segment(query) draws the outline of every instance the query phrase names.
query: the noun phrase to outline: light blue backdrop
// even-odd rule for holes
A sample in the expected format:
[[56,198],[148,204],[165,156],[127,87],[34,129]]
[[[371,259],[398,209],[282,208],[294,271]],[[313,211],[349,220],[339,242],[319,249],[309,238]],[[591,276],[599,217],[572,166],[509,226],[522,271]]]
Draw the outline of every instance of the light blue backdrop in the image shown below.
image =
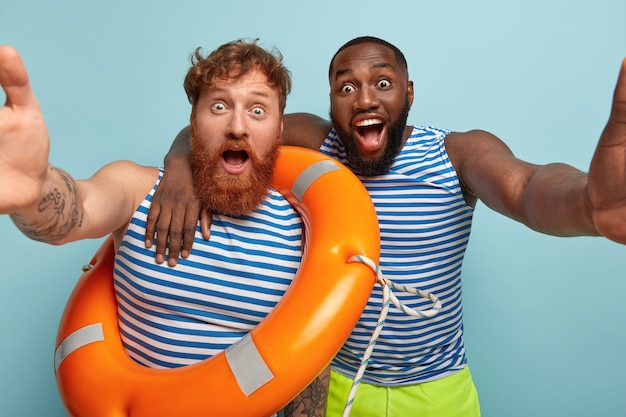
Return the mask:
[[[23,56],[52,134],[51,162],[80,178],[90,176],[96,168],[114,159],[131,159],[150,165],[160,164],[174,134],[187,123],[189,107],[181,86],[190,53],[199,45],[209,49],[239,37],[260,37],[265,46],[279,46],[294,77],[294,89],[288,101],[288,111],[309,111],[325,117],[328,111],[327,64],[337,48],[352,37],[368,34],[387,39],[405,51],[417,94],[409,121],[457,130],[486,129],[502,137],[519,156],[541,164],[558,160],[586,169],[608,112],[619,64],[626,51],[626,3],[622,0],[576,1],[402,1],[366,2],[319,0],[302,4],[294,1],[180,2],[122,1],[7,1],[0,2],[0,43],[15,45]],[[537,234],[479,205],[464,271],[464,289],[468,354],[485,417],[626,416],[626,326],[624,318],[626,247],[596,238],[558,239]],[[33,242],[20,235],[6,216],[0,216],[0,415],[14,417],[65,416],[54,382],[52,359],[57,323],[80,269],[89,259],[101,241],[80,242],[57,248]]]

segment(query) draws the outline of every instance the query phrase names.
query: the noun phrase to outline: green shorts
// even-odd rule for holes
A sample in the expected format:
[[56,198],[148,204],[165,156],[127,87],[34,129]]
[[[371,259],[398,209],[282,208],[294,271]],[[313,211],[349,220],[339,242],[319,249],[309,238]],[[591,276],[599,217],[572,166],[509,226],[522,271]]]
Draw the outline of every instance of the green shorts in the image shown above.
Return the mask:
[[[405,386],[387,387],[361,383],[358,388],[351,412],[351,416],[364,417],[381,417],[385,416],[402,417],[480,417],[480,410],[478,396],[468,367],[452,375],[434,381]],[[331,378],[326,413],[326,417],[341,417],[352,385],[352,379],[331,370]]]

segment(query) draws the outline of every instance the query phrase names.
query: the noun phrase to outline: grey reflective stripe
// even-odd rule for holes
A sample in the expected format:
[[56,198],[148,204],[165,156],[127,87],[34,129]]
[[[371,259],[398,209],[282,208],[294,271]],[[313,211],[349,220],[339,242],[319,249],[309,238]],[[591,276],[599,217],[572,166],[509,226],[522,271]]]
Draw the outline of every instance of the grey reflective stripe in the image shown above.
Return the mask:
[[100,341],[104,341],[104,337],[102,325],[101,323],[96,323],[81,328],[68,335],[60,344],[57,348],[54,355],[55,373],[57,372],[63,360],[73,352],[78,349],[90,343]]
[[246,396],[248,396],[271,380],[275,377],[261,356],[249,332],[247,335],[225,350],[226,359],[239,385]]
[[340,167],[333,160],[322,160],[311,165],[302,172],[295,181],[291,191],[298,200],[301,201],[305,192],[312,183],[324,174],[336,170],[340,170]]

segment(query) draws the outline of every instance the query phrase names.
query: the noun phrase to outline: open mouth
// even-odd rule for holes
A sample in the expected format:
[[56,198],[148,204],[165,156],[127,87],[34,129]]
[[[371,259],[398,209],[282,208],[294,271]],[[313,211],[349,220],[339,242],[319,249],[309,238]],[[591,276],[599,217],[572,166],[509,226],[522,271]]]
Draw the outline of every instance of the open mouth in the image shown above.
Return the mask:
[[379,118],[368,118],[370,119],[359,120],[354,124],[357,135],[362,147],[372,150],[376,149],[381,145],[385,124],[384,120]]
[[240,149],[237,150],[229,149],[222,153],[223,166],[226,171],[231,174],[240,174],[249,159],[249,155],[247,151]]

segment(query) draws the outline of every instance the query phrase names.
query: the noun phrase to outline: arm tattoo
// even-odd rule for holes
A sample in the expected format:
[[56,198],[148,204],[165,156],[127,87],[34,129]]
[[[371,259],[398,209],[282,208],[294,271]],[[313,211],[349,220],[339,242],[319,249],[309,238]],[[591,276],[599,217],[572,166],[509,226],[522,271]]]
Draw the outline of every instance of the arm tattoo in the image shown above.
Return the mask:
[[284,408],[285,417],[305,416],[308,417],[322,417],[325,415],[328,389],[330,377],[329,373],[325,372],[317,378]]
[[55,188],[46,194],[40,201],[37,206],[38,218],[27,222],[18,215],[12,215],[12,218],[18,228],[28,237],[35,240],[53,244],[58,243],[65,238],[73,231],[75,227],[81,227],[83,212],[78,206],[78,191],[75,180],[67,173],[54,167],[50,168],[58,173],[64,184],[64,189]]

